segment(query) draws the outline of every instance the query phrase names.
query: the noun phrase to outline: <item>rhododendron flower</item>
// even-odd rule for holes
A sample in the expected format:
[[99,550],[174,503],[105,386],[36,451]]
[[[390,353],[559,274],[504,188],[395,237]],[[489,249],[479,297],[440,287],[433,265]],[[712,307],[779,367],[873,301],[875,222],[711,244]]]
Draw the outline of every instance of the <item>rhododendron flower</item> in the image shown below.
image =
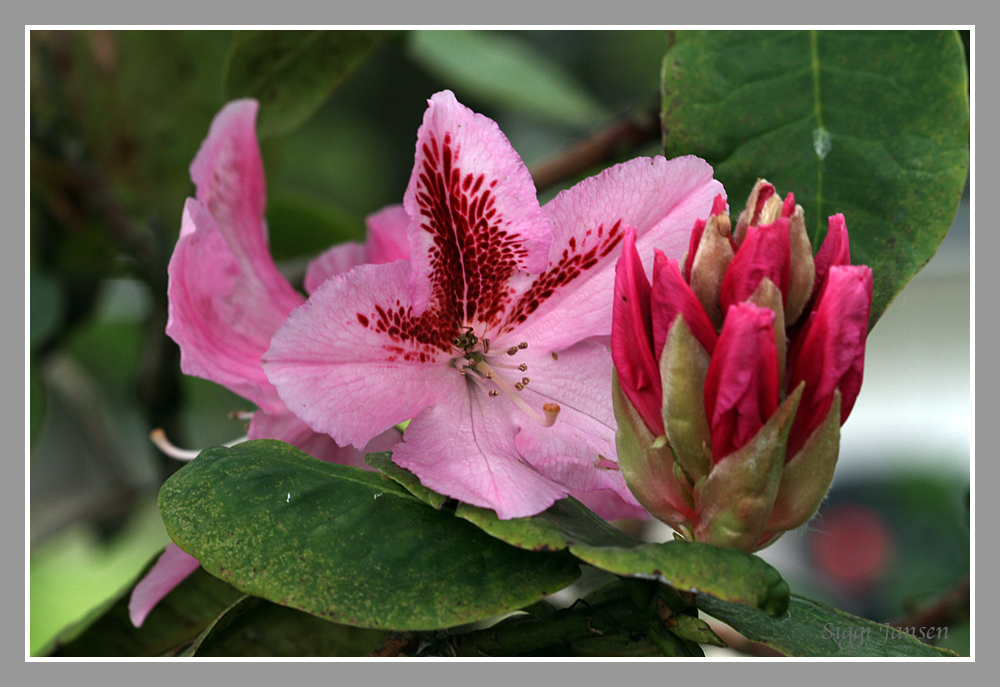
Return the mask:
[[679,255],[694,219],[705,212],[721,189],[707,163],[696,158],[640,158],[609,169],[574,186],[540,208],[528,170],[495,123],[459,104],[450,91],[433,96],[418,135],[415,166],[402,204],[408,217],[409,259],[381,265],[363,265],[325,280],[277,331],[264,358],[266,374],[286,407],[315,431],[359,448],[396,423],[412,420],[393,452],[393,461],[415,473],[424,485],[467,503],[494,509],[502,519],[533,515],[571,493],[609,490],[635,511],[637,506],[615,463],[615,421],[608,396],[613,368],[606,342],[611,330],[613,266],[626,230],[634,231],[640,247],[665,246]]
[[[166,332],[181,348],[181,368],[185,373],[213,380],[258,405],[248,428],[248,437],[279,439],[295,445],[319,459],[364,467],[363,452],[349,446],[341,447],[325,434],[316,433],[287,409],[265,375],[260,361],[273,335],[294,308],[305,300],[279,272],[269,253],[265,218],[265,179],[254,126],[258,105],[253,99],[230,102],[216,117],[190,169],[197,195],[185,202],[180,235],[169,265],[169,316]],[[307,292],[316,288],[323,280],[363,262],[386,263],[406,255],[406,214],[396,205],[368,218],[369,241],[365,244],[346,244],[330,249],[310,264],[305,281]],[[197,561],[172,544],[132,595],[130,611],[133,622],[139,626],[154,605],[198,566]],[[369,451],[385,450],[398,440],[399,432],[391,428],[364,447]]]
[[708,220],[695,222],[682,272],[678,263],[655,250],[652,285],[643,270],[633,233],[629,229],[617,268],[611,348],[617,373],[614,386],[619,455],[626,481],[649,512],[693,539],[753,551],[812,517],[830,485],[839,449],[839,428],[847,418],[860,389],[872,290],[871,269],[851,265],[846,225],[842,215],[831,216],[826,240],[814,260],[804,225],[803,212],[791,194],[782,202],[769,183],[759,180],[733,232],[722,196],[717,197]]

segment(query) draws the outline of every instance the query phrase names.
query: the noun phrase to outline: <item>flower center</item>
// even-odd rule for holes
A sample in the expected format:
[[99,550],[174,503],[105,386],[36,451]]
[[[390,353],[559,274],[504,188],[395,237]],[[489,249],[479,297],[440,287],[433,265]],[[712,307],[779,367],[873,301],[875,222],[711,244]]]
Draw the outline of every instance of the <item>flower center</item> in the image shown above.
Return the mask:
[[[559,405],[554,403],[544,403],[541,414],[518,395],[530,383],[530,378],[522,375],[529,369],[527,363],[514,364],[500,361],[504,358],[495,354],[490,356],[490,339],[476,335],[472,327],[465,327],[465,331],[451,341],[453,345],[461,355],[462,362],[458,368],[460,374],[473,381],[491,397],[497,397],[502,392],[509,398],[533,420],[544,427],[552,427],[560,411]],[[529,346],[526,341],[505,350],[506,356],[512,357]],[[514,371],[513,378],[520,376],[520,380],[512,383],[504,376],[503,370]]]

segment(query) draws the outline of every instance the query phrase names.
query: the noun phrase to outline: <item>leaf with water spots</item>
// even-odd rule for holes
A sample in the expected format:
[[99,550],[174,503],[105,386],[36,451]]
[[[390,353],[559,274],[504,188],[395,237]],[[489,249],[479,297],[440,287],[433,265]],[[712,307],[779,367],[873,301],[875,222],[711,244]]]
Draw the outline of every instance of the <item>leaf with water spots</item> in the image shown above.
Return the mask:
[[171,477],[161,489],[159,504],[168,533],[181,548],[199,559],[205,569],[244,592],[342,624],[373,628],[411,630],[442,628],[479,620],[528,605],[570,584],[579,574],[578,562],[564,552],[548,553],[526,551],[505,544],[446,511],[434,510],[380,473],[318,461],[289,444],[260,439],[225,448],[210,448]]
[[664,59],[662,75],[664,140],[667,157],[693,153],[708,160],[727,190],[732,213],[739,214],[757,177],[768,178],[782,195],[793,191],[797,202],[805,207],[807,228],[815,252],[826,232],[828,215],[844,213],[850,234],[852,262],[873,268],[874,298],[869,327],[874,325],[894,297],[934,254],[953,221],[967,176],[969,161],[969,107],[963,46],[955,31],[681,31]]

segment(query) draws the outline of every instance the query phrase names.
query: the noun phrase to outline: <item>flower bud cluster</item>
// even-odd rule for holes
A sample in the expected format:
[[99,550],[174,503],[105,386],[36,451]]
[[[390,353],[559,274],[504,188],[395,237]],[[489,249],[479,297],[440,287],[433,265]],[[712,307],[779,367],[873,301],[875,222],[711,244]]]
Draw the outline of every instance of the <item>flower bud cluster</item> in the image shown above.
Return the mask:
[[812,518],[830,485],[839,451],[840,426],[847,419],[861,386],[873,278],[869,267],[850,264],[849,239],[843,214],[830,217],[826,238],[814,258],[802,211],[791,193],[783,201],[770,183],[759,179],[734,227],[726,211],[726,201],[718,195],[708,219],[696,221],[682,265],[655,250],[651,283],[642,267],[633,233],[628,233],[617,268],[611,348],[616,370],[614,389],[618,452],[623,474],[636,497],[652,514],[694,540],[753,551]]

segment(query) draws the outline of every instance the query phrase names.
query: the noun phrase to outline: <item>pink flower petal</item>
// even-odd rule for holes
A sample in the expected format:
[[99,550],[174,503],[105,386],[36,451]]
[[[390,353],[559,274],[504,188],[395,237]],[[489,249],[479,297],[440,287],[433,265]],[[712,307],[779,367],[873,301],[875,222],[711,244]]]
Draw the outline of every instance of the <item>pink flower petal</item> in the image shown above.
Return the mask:
[[512,309],[508,320],[524,340],[551,350],[559,350],[591,336],[607,336],[611,329],[615,275],[614,270],[626,226],[635,228],[637,248],[647,274],[651,271],[654,246],[678,260],[683,257],[694,221],[709,214],[715,197],[724,191],[720,183],[712,178],[712,168],[701,159],[689,156],[667,160],[663,158],[637,158],[610,168],[560,193],[543,208],[552,220],[553,241],[549,251],[549,265]]
[[289,311],[301,302],[301,298],[278,271],[269,253],[267,233],[264,217],[266,194],[264,173],[255,131],[255,122],[258,106],[256,100],[244,99],[228,103],[214,119],[209,132],[190,167],[191,178],[196,187],[196,197],[214,219],[219,229],[248,279],[253,276],[277,307]]
[[835,389],[841,391],[841,424],[847,420],[862,384],[867,331],[873,290],[871,269],[865,266],[835,266],[830,268],[825,286],[816,308],[800,333],[790,354],[788,389],[794,389],[803,380],[807,384],[789,436],[787,456],[793,457],[812,433],[823,421],[829,411]]
[[154,565],[142,580],[133,588],[128,607],[130,620],[135,627],[141,627],[150,611],[172,590],[199,567],[199,561],[182,550],[174,543],[170,543]]
[[414,170],[404,197],[404,206],[412,221],[409,228],[412,266],[410,293],[415,314],[420,315],[432,306],[448,310],[456,323],[495,323],[514,295],[526,285],[525,273],[537,273],[545,267],[550,236],[548,219],[538,205],[534,185],[525,165],[494,122],[460,104],[450,91],[443,91],[432,96],[418,135]]
[[342,447],[337,445],[330,436],[314,432],[311,428],[287,410],[280,413],[268,413],[257,411],[253,416],[248,432],[249,439],[276,439],[292,444],[319,460],[362,468],[369,469],[363,460],[366,453],[388,451],[401,440],[402,433],[394,427],[377,436],[361,450],[350,446]]
[[789,219],[780,217],[773,224],[760,226],[750,225],[723,279],[721,294],[721,304],[724,313],[730,306],[748,300],[765,277],[781,290],[783,298],[787,296],[790,268],[790,240]]
[[622,390],[653,435],[658,436],[665,434],[661,410],[663,395],[659,371],[658,358],[654,356],[654,343],[650,314],[651,288],[635,247],[635,231],[627,227],[622,252],[617,263],[611,337],[611,352]]
[[493,398],[471,387],[423,410],[410,424],[404,434],[404,442],[393,452],[393,461],[414,473],[425,486],[469,504],[494,509],[503,520],[537,514],[568,494],[568,490],[546,478],[519,458],[514,442],[516,431],[506,397]]
[[[611,386],[612,370],[611,357],[606,347],[589,340],[557,353],[557,358],[547,355],[526,358],[530,382],[519,395],[531,407],[540,408],[547,403],[555,403],[561,408],[558,417],[552,427],[542,427],[515,408],[510,409],[514,421],[520,428],[515,443],[518,452],[529,464],[551,480],[572,489],[588,491],[610,488],[634,506],[638,505],[627,486],[617,464],[615,444],[616,423],[608,397]],[[492,401],[506,400],[499,396]]]
[[362,447],[379,433],[418,414],[423,408],[464,390],[466,381],[448,361],[455,355],[450,340],[455,330],[442,331],[432,312],[415,318],[406,294],[410,265],[406,260],[389,264],[361,266],[325,281],[304,305],[292,312],[286,323],[278,330],[264,359],[264,369],[288,408],[316,432],[331,435],[338,444]]
[[310,294],[331,276],[345,272],[360,264],[381,264],[409,258],[409,247],[407,230],[409,219],[402,205],[393,205],[382,209],[366,218],[368,237],[364,245],[352,242],[334,246],[310,262],[304,281],[306,292]]
[[704,310],[700,301],[681,274],[676,261],[668,258],[660,251],[656,249],[655,254],[651,303],[653,337],[654,341],[653,355],[658,362],[661,357],[670,329],[678,315],[683,315],[685,323],[710,356],[713,352],[717,338],[713,324]]
[[752,439],[777,409],[779,400],[777,354],[773,327],[775,315],[770,309],[761,308],[747,301],[729,308],[707,372],[705,383],[705,407],[712,435],[713,460],[717,463]]
[[606,520],[629,519],[648,520],[652,517],[646,509],[628,502],[616,492],[610,489],[602,489],[597,491],[584,492],[577,490],[570,490],[570,495],[580,501],[586,506]]
[[279,411],[283,406],[261,367],[261,357],[268,347],[272,336],[293,308],[303,300],[294,293],[285,299],[274,295],[246,261],[240,259],[214,219],[199,201],[189,198],[183,211],[181,233],[168,268],[169,317],[166,332],[181,347],[181,368],[185,373],[209,379],[252,401],[264,410]]

